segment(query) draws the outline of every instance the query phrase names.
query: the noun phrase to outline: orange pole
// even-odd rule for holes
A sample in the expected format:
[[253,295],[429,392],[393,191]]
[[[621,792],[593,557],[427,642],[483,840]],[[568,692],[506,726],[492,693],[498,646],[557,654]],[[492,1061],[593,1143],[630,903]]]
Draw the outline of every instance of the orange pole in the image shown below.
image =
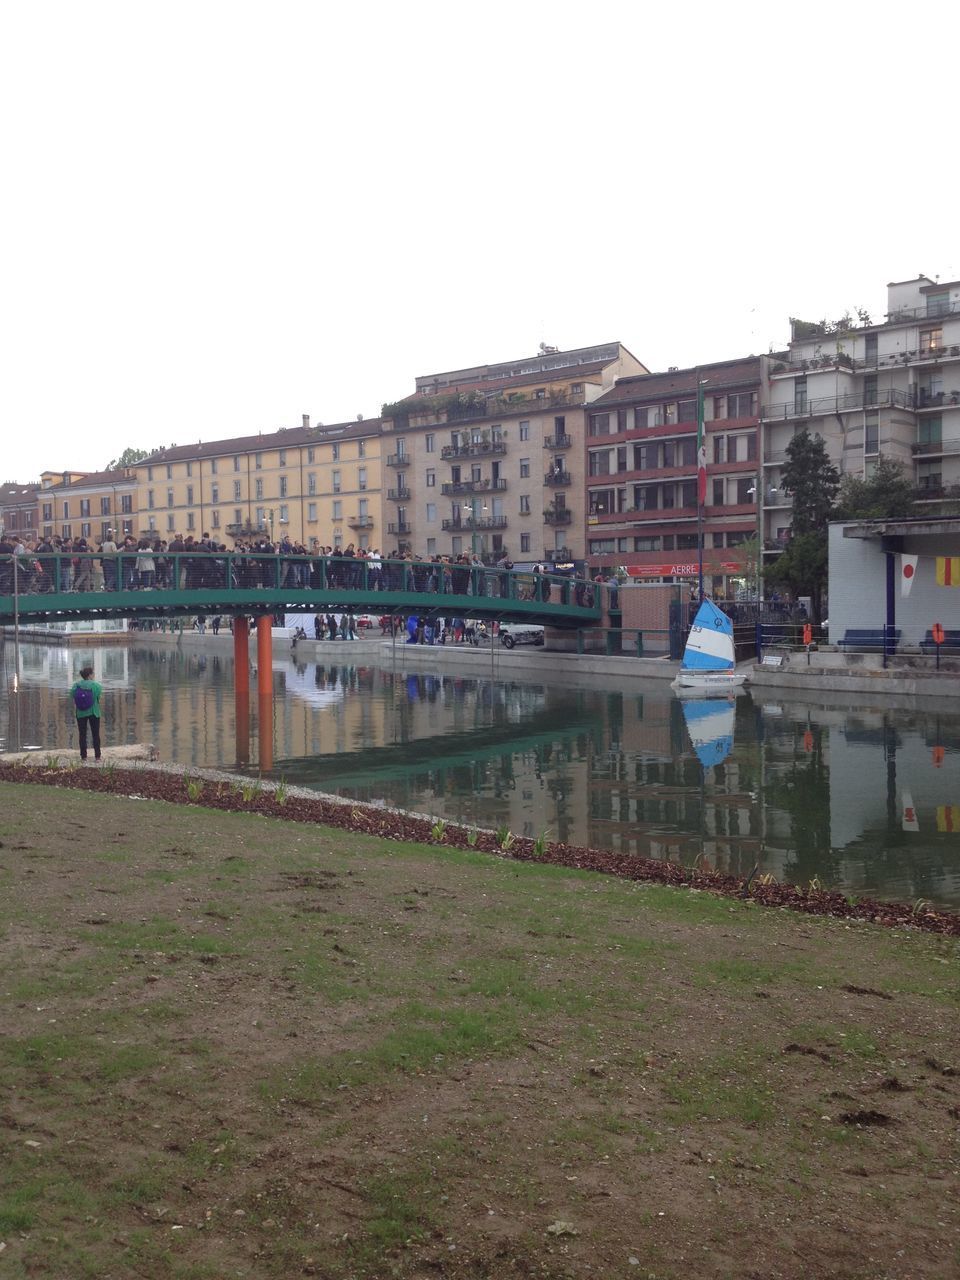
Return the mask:
[[249,621],[247,617],[236,617],[233,626],[234,645],[235,721],[236,759],[239,768],[249,763],[250,745],[249,655],[248,649],[249,635]]
[[273,696],[272,673],[272,619],[269,614],[257,618],[257,656],[259,768],[262,773],[273,769]]

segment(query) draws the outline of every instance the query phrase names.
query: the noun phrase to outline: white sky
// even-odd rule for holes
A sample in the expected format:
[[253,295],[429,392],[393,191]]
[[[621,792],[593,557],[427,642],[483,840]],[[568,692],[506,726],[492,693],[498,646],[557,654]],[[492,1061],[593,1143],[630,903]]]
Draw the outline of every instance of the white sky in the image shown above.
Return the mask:
[[954,78],[957,4],[754,4],[530,3],[326,3],[171,0],[166,1],[8,3],[0,27],[0,156],[4,194],[0,290],[0,480],[34,480],[42,469],[98,469],[129,445],[147,448],[297,425],[303,412],[329,423],[377,413],[382,402],[410,393],[415,374],[532,353],[541,341],[564,347],[620,339],[653,370],[766,350],[787,340],[787,316],[834,317],[860,304],[882,315],[887,281],[920,274],[960,277]]

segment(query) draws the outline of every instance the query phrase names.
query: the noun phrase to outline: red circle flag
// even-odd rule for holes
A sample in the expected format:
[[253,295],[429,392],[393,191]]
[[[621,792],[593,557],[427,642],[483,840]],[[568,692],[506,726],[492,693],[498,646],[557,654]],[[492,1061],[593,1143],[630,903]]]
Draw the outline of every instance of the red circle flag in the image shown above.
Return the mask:
[[903,566],[903,576],[908,579],[913,578],[915,571],[915,566],[908,563]]

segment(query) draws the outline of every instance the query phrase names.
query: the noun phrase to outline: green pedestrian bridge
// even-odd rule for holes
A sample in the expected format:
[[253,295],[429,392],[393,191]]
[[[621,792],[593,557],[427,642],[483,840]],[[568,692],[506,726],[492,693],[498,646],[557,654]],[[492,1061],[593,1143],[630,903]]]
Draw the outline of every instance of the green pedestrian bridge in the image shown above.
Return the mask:
[[105,619],[174,619],[200,615],[257,616],[291,613],[349,613],[398,616],[459,617],[527,623],[572,630],[600,625],[602,617],[601,587],[583,579],[482,566],[407,559],[376,562],[361,558],[300,556],[259,552],[217,554],[193,548],[188,554],[130,553],[17,554],[0,557],[0,625],[51,623]]

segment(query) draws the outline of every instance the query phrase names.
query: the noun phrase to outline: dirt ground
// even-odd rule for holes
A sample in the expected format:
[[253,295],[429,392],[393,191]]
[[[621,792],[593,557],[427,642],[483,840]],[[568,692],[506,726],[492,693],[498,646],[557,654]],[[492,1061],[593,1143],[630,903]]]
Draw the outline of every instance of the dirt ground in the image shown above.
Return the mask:
[[254,816],[38,786],[0,783],[0,1275],[55,1278],[402,1277],[680,1278],[953,1278],[960,1272],[960,949],[955,939],[766,909],[697,892]]

